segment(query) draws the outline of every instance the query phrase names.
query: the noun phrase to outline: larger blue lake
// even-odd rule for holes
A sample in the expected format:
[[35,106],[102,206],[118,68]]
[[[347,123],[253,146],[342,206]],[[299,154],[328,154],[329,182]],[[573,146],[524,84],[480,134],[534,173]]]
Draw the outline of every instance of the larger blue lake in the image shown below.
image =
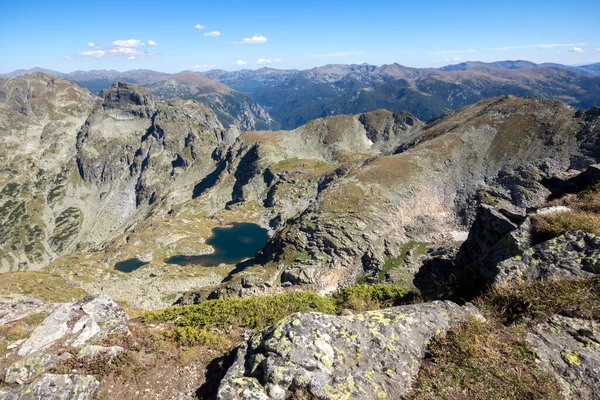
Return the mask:
[[250,223],[234,223],[228,226],[218,227],[212,228],[212,235],[205,243],[214,248],[214,252],[211,254],[192,256],[176,255],[165,260],[166,263],[184,266],[192,265],[209,266],[216,266],[222,263],[227,264],[236,264],[245,259],[252,257],[265,246],[269,238],[267,230],[256,224]]

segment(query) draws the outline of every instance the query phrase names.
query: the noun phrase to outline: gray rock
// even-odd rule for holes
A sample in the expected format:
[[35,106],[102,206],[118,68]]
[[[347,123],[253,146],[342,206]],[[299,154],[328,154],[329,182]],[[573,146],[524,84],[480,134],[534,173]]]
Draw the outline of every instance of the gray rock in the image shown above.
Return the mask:
[[22,357],[45,349],[58,342],[63,346],[71,346],[79,348],[102,339],[112,333],[129,334],[126,322],[129,318],[123,309],[106,296],[88,297],[76,303],[67,303],[55,311],[43,321],[41,325],[36,328],[32,334],[21,346],[18,353]]
[[25,299],[27,300],[14,301],[0,302],[0,326],[4,325],[11,322],[19,320],[35,313],[48,312],[55,310],[60,305],[52,303],[48,303],[35,299]]
[[600,273],[600,237],[581,231],[574,231],[534,246],[526,250],[522,254],[506,260],[497,265],[497,275],[495,279],[496,284],[520,279],[528,281],[553,277],[589,277]]
[[95,357],[100,354],[108,356],[112,359],[125,351],[124,347],[116,346],[107,347],[95,345],[89,345],[84,347],[78,352],[77,357],[78,358],[90,357],[91,358]]
[[6,371],[5,380],[6,383],[15,383],[22,384],[43,373],[56,364],[59,358],[56,354],[35,353],[18,361],[11,365]]
[[431,303],[404,306],[350,316],[337,316],[314,313],[300,313],[291,315],[273,326],[254,335],[237,349],[236,359],[219,386],[218,400],[247,399],[283,399],[287,390],[303,389],[320,399],[355,398],[367,399],[388,398],[399,398],[409,392],[430,340],[436,335],[444,334],[451,325],[472,317],[481,317],[473,306],[461,307],[453,303],[436,301]]
[[0,397],[4,400],[85,400],[92,399],[94,393],[100,384],[93,376],[71,375],[62,375],[44,374],[38,378],[31,384],[20,388],[3,392],[0,388]]
[[600,325],[595,322],[576,319],[560,316],[555,316],[534,327],[533,331],[529,333],[527,339],[531,347],[535,349],[539,365],[553,374],[567,391],[567,398],[584,399],[600,399],[600,344]]

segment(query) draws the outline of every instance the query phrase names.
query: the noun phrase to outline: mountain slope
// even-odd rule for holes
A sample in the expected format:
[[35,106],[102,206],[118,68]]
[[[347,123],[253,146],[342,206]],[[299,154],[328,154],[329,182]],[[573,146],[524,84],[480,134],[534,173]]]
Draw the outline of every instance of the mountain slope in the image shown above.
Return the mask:
[[337,114],[366,112],[381,108],[397,111],[408,111],[425,120],[439,116],[485,98],[501,95],[534,96],[562,100],[574,106],[584,108],[600,104],[600,78],[592,65],[587,67],[573,67],[558,65],[537,65],[524,60],[487,63],[479,62],[467,62],[438,69],[428,68],[422,69],[405,67],[397,64],[385,65],[378,67],[367,65],[330,65],[304,71],[280,71],[275,75],[274,70],[240,71],[226,73],[222,71],[208,71],[205,75],[246,93],[263,105],[286,129],[294,128],[316,118]]
[[193,99],[209,106],[216,114],[222,124],[226,126],[234,124],[244,131],[249,130],[268,130],[275,127],[275,123],[271,119],[268,113],[253,99],[218,82],[191,71],[186,71],[172,75],[166,80],[148,85],[147,86],[153,95],[160,99],[174,98]]

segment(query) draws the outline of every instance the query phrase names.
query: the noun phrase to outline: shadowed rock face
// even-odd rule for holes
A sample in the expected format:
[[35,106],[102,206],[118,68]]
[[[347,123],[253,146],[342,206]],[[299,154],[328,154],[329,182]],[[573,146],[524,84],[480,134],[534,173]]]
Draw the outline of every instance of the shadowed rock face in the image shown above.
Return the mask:
[[288,390],[303,390],[320,399],[354,398],[371,399],[386,398],[397,399],[407,394],[416,375],[429,343],[435,335],[445,334],[451,324],[456,324],[470,317],[480,317],[477,310],[469,306],[461,307],[451,302],[435,302],[393,308],[344,317],[310,313],[295,314],[253,336],[237,350],[236,360],[219,386],[218,398],[223,400],[246,399],[284,399]]

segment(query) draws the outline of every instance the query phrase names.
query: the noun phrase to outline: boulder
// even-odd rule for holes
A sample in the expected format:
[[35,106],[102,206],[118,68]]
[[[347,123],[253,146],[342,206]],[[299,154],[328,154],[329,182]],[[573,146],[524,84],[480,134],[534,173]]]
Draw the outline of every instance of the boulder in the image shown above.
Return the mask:
[[92,399],[94,393],[100,384],[93,376],[73,375],[64,375],[44,374],[28,385],[12,390],[7,391],[0,388],[0,397],[4,400],[84,400]]
[[128,317],[123,309],[106,296],[88,297],[75,303],[67,303],[56,310],[37,327],[32,334],[21,346],[18,352],[19,356],[26,356],[45,349],[55,344],[79,348],[98,341],[113,333],[128,334],[129,330],[126,324]]
[[600,344],[600,326],[594,322],[560,316],[555,316],[542,323],[536,325],[527,337],[530,346],[534,349],[540,366],[553,374],[565,389],[566,398],[591,399],[600,399]]
[[527,281],[555,277],[588,277],[600,273],[600,237],[581,231],[574,231],[534,246],[516,256],[501,262],[496,266],[497,274],[495,278],[495,283],[504,283],[519,279]]
[[469,305],[461,307],[451,302],[436,301],[429,303],[403,306],[349,316],[336,316],[317,313],[297,313],[254,335],[237,349],[236,359],[218,388],[218,399],[224,400],[245,399],[284,399],[289,390],[304,390],[320,399],[356,398],[367,399],[389,398],[397,399],[409,392],[429,343],[434,336],[444,334],[450,326],[471,317],[481,317],[476,309]]

